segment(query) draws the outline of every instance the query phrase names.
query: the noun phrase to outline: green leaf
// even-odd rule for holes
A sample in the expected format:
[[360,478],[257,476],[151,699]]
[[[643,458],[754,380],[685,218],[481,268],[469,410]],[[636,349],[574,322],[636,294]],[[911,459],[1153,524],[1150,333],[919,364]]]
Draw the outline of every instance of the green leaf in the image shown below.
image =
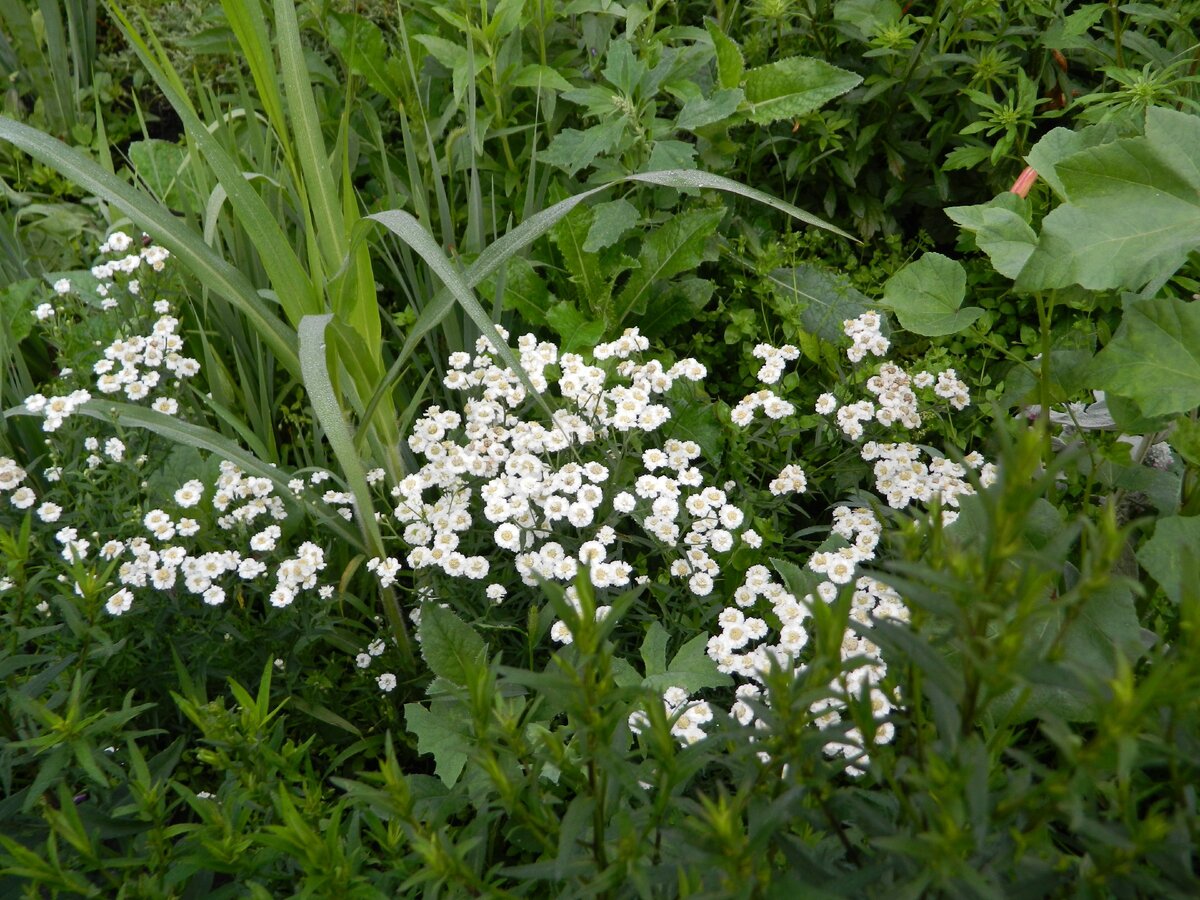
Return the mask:
[[1178,605],[1186,599],[1196,600],[1200,596],[1195,578],[1200,569],[1200,517],[1172,517],[1159,519],[1156,524],[1153,536],[1135,554],[1139,563],[1159,584],[1169,599]]
[[851,90],[862,81],[861,76],[815,58],[791,57],[770,64],[752,69],[746,73],[744,87],[748,119],[759,124],[766,124],[783,119],[797,118],[815,110],[827,102]]
[[548,66],[534,64],[530,64],[521,69],[511,81],[512,85],[518,87],[532,87],[540,90],[549,89],[564,91],[571,90],[573,86],[565,77],[556,70]]
[[648,629],[640,651],[641,656],[645,664],[645,673],[647,677],[664,673],[667,669],[666,653],[669,640],[669,635],[659,622],[653,621]]
[[1037,244],[1037,234],[1027,222],[1029,202],[1009,191],[984,204],[946,208],[945,213],[965,230],[973,233],[977,246],[988,255],[995,270],[1011,280],[1018,277]]
[[624,134],[625,126],[623,119],[613,118],[582,131],[569,128],[559,132],[539,157],[542,162],[563,168],[570,176],[591,165],[597,156],[612,151]]
[[1200,246],[1200,163],[1195,152],[1200,143],[1200,117],[1154,106],[1147,111],[1145,136],[1115,141],[1080,151],[1058,162],[1055,168],[1068,201],[1050,212],[1043,221],[1040,239],[1016,282],[1020,290],[1037,290],[1078,284],[1091,290],[1142,289],[1149,284],[1160,285],[1183,265],[1189,253]]
[[678,115],[675,124],[678,129],[696,130],[729,118],[734,115],[738,107],[744,98],[744,93],[739,89],[721,89],[714,91],[709,98],[698,97],[686,102]]
[[683,645],[675,655],[664,673],[656,675],[649,675],[643,682],[644,686],[660,692],[672,687],[678,687],[690,693],[709,688],[722,687],[730,684],[732,680],[730,676],[719,673],[716,663],[706,653],[708,635],[700,633]]
[[715,283],[704,278],[685,278],[670,284],[664,292],[649,305],[646,313],[638,322],[639,329],[647,336],[653,338],[668,334],[672,329],[694,320],[697,314],[707,306],[715,290]]
[[605,331],[605,321],[598,319],[590,319],[569,302],[563,301],[553,306],[547,311],[546,318],[547,324],[559,335],[562,352],[578,352],[589,349],[599,342]]
[[31,333],[35,319],[33,311],[42,295],[41,279],[29,278],[23,280],[9,283],[0,289],[0,314],[5,322],[3,339],[12,341],[14,345],[22,340]]
[[975,307],[959,309],[965,296],[966,274],[960,263],[937,253],[925,253],[920,259],[903,267],[887,281],[884,287],[883,303],[896,313],[902,327],[909,331],[925,336],[938,336],[956,333],[966,328],[983,314],[983,310]]
[[772,288],[782,300],[799,303],[801,307],[801,320],[805,329],[830,343],[839,343],[845,338],[843,322],[875,308],[876,304],[854,288],[845,276],[805,265],[795,267],[775,269],[767,276]]
[[435,604],[425,604],[422,608],[419,632],[422,656],[434,674],[456,685],[465,686],[486,666],[486,645],[475,631],[452,612]]
[[167,141],[152,139],[132,142],[127,151],[137,176],[157,198],[168,205],[186,205],[189,211],[197,210],[199,205],[193,192],[185,190],[177,180],[184,169],[186,153],[182,147]]
[[705,26],[712,40],[716,54],[719,87],[730,90],[738,88],[741,84],[745,67],[744,58],[737,44],[721,30],[713,20],[706,20]]
[[1132,399],[1147,416],[1156,416],[1186,412],[1200,406],[1200,303],[1164,298],[1160,299],[1127,301],[1121,324],[1113,338],[1094,360],[1092,372],[1098,388]]
[[1038,177],[1047,183],[1059,198],[1066,197],[1066,190],[1057,172],[1058,163],[1080,151],[1113,141],[1119,136],[1114,125],[1098,124],[1075,131],[1065,128],[1055,128],[1038,140],[1026,157],[1026,162],[1037,171]]
[[599,257],[586,249],[585,245],[590,235],[596,212],[591,208],[581,206],[571,211],[554,226],[550,233],[551,240],[559,250],[570,281],[578,287],[579,306],[601,312],[607,308],[610,288],[602,273]]
[[606,57],[606,64],[602,74],[605,79],[627,97],[633,97],[647,71],[645,63],[635,57],[631,44],[627,39],[621,38],[611,42]]
[[715,258],[708,245],[708,240],[724,217],[724,210],[690,210],[669,220],[649,235],[644,242],[638,259],[639,268],[634,270],[616,298],[614,306],[613,324],[618,325],[631,313],[644,311],[652,289],[656,283],[685,271],[693,271],[701,262]]
[[405,723],[408,731],[417,736],[418,742],[417,748],[420,753],[433,755],[435,762],[435,774],[449,787],[454,785],[463,770],[471,749],[466,712],[460,704],[445,702],[433,702],[430,709],[416,703],[405,704]]
[[329,42],[342,56],[351,72],[362,76],[372,88],[380,94],[394,100],[400,97],[401,80],[398,61],[390,55],[383,33],[375,23],[363,16],[355,14],[333,12],[329,22]]
[[642,170],[648,172],[666,170],[672,170],[693,168],[696,154],[696,147],[686,141],[668,140],[656,140],[653,145],[650,156]]
[[671,437],[680,440],[693,440],[700,446],[704,459],[713,465],[719,464],[723,454],[725,432],[718,417],[716,405],[706,399],[676,401],[673,414],[666,427]]
[[506,271],[504,285],[504,307],[518,312],[523,321],[531,325],[542,326],[546,325],[546,315],[554,300],[545,281],[538,275],[533,265],[523,257],[511,257]]
[[593,206],[593,220],[582,248],[586,252],[595,253],[616,243],[622,236],[640,221],[640,212],[628,201],[622,198]]
[[[1118,654],[1131,664],[1143,655],[1144,647],[1132,592],[1122,583],[1111,582],[1081,601],[1082,607],[1067,626],[1059,644],[1060,650],[1053,663],[1031,660],[1027,668],[1029,683],[995,699],[993,710],[1002,715],[1008,714],[1018,700],[1023,700],[1016,714],[1016,721],[1048,716],[1068,721],[1094,721],[1103,711],[1102,686],[1116,675]],[[1036,651],[1040,657],[1058,636],[1064,624],[1065,611],[1056,605],[1046,614]]]

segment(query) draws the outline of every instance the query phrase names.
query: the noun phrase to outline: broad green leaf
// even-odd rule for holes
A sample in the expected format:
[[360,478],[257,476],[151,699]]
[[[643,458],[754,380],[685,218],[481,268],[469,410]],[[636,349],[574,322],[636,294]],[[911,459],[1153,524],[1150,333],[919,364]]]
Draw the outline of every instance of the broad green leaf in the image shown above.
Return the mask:
[[719,86],[724,89],[732,90],[740,87],[745,69],[744,58],[737,44],[721,30],[713,20],[706,20],[705,25],[713,42],[716,54]]
[[[1144,648],[1132,592],[1122,583],[1111,582],[1082,601],[1082,607],[1068,623],[1063,609],[1052,607],[1045,616],[1038,645],[1032,648],[1040,655],[1057,639],[1066,622],[1066,628],[1053,664],[1033,659],[1026,668],[1028,684],[996,699],[992,710],[1007,716],[1017,702],[1022,703],[1015,713],[1016,722],[1046,716],[1068,721],[1094,721],[1103,711],[1101,692],[1116,673],[1118,654],[1131,664],[1142,656]],[[1078,687],[1071,682],[1082,677]]]
[[1057,173],[1057,166],[1059,162],[1081,151],[1115,140],[1118,136],[1116,128],[1108,124],[1098,124],[1075,131],[1065,128],[1055,128],[1038,140],[1026,157],[1026,161],[1051,188],[1058,197],[1065,198],[1066,190]]
[[466,48],[443,38],[426,34],[417,34],[414,39],[425,47],[437,62],[449,69],[453,70],[458,67],[467,65],[468,59],[468,52]]
[[640,221],[640,214],[636,207],[627,200],[622,198],[593,206],[593,220],[582,248],[587,253],[595,253],[612,245]]
[[433,755],[435,762],[435,774],[449,787],[454,785],[466,764],[471,748],[471,740],[468,735],[469,723],[465,709],[460,704],[434,701],[428,709],[417,703],[405,703],[405,724],[409,732],[417,736],[419,753]]
[[399,68],[394,57],[389,57],[389,48],[382,32],[375,23],[363,16],[355,14],[333,12],[329,19],[329,42],[342,56],[351,72],[362,76],[372,88],[385,97],[396,99],[400,96],[401,82]]
[[678,115],[675,124],[678,129],[695,130],[725,120],[734,115],[745,96],[740,89],[721,89],[714,91],[709,98],[699,97],[686,102]]
[[828,342],[836,344],[844,339],[844,321],[876,308],[876,304],[853,287],[845,276],[825,271],[812,266],[802,265],[789,269],[781,268],[772,271],[768,277],[772,288],[781,299],[801,304],[801,319],[805,329]]
[[589,349],[599,342],[605,331],[605,322],[600,319],[589,319],[571,303],[564,301],[550,307],[546,315],[547,324],[559,335],[562,352],[578,352]]
[[747,105],[748,119],[759,124],[766,124],[783,119],[797,118],[813,111],[829,101],[851,90],[862,81],[861,76],[815,58],[792,57],[746,71],[743,88]]
[[690,210],[667,221],[645,239],[638,260],[640,267],[634,270],[614,302],[613,325],[619,324],[630,314],[644,312],[652,288],[656,283],[686,271],[694,271],[701,262],[712,259],[714,255],[708,246],[708,240],[724,217],[724,210]]
[[948,217],[973,234],[978,248],[988,255],[994,269],[1006,278],[1017,279],[1037,244],[1038,236],[1028,222],[1028,201],[1012,193],[1005,193],[984,204],[949,208],[945,210]]
[[1200,144],[1200,117],[1154,106],[1147,111],[1145,135],[1107,143],[1080,151],[1058,162],[1055,168],[1068,201],[1046,215],[1038,244],[1016,281],[1018,289],[1037,290],[1078,284],[1091,290],[1142,289],[1149,284],[1161,284],[1183,265],[1189,253],[1200,247],[1200,158],[1195,150]]
[[713,466],[719,465],[723,455],[725,431],[718,418],[716,405],[705,399],[676,402],[672,417],[665,427],[672,438],[680,440],[693,440],[700,446],[704,459]]
[[132,142],[127,151],[137,177],[164,203],[172,206],[185,207],[192,213],[200,208],[195,195],[186,184],[179,181],[184,166],[186,151],[175,143],[153,139]]
[[646,313],[637,323],[643,334],[653,338],[668,334],[671,330],[694,320],[697,314],[707,306],[715,290],[715,283],[704,278],[685,278],[669,284],[661,296],[648,306]]
[[628,39],[621,38],[610,42],[606,58],[606,64],[602,74],[605,79],[627,97],[634,96],[647,70],[645,63],[636,57]]
[[659,622],[653,621],[648,630],[640,651],[641,656],[645,664],[645,673],[647,677],[656,675],[666,672],[667,668],[666,652],[669,640],[669,635]]
[[693,168],[697,150],[694,145],[685,141],[669,140],[659,140],[654,142],[649,159],[641,170],[647,172]]
[[716,662],[707,656],[706,649],[708,634],[699,634],[683,645],[672,659],[666,671],[659,675],[650,675],[642,682],[645,686],[660,692],[672,687],[678,687],[690,693],[709,688],[722,687],[731,683],[730,676],[722,674],[718,671]]
[[42,280],[34,277],[23,280],[9,283],[0,289],[0,313],[3,317],[4,327],[3,339],[11,339],[14,344],[19,342],[31,333],[35,319],[33,311],[43,296]]
[[938,336],[956,333],[966,328],[983,314],[983,310],[975,307],[960,309],[965,296],[966,274],[961,264],[938,253],[925,253],[920,259],[903,267],[887,281],[884,287],[883,305],[890,307],[897,315],[900,323],[906,330],[925,336]]
[[1200,405],[1200,304],[1174,299],[1161,298],[1126,302],[1121,324],[1111,341],[1096,357],[1092,371],[1098,388],[1134,400],[1145,415],[1156,416],[1187,412]]
[[476,632],[452,612],[435,604],[425,604],[422,609],[419,631],[422,656],[434,674],[456,685],[467,686],[486,664],[486,645]]
[[594,222],[595,210],[587,207],[579,207],[566,215],[551,230],[550,237],[560,253],[570,281],[578,287],[580,306],[595,311],[604,311],[608,304],[609,286],[602,273],[599,257],[585,247]]
[[530,87],[540,89],[551,89],[561,91],[571,90],[573,86],[563,75],[551,67],[537,64],[530,64],[521,69],[512,80],[511,85],[518,87]]
[[625,125],[621,118],[613,118],[582,131],[569,128],[559,132],[539,158],[541,162],[560,167],[572,175],[592,164],[597,156],[612,151],[624,133]]
[[531,325],[541,326],[546,324],[546,314],[555,301],[545,281],[539,276],[531,263],[522,257],[512,257],[506,270],[503,301],[505,308],[517,311],[523,321]]

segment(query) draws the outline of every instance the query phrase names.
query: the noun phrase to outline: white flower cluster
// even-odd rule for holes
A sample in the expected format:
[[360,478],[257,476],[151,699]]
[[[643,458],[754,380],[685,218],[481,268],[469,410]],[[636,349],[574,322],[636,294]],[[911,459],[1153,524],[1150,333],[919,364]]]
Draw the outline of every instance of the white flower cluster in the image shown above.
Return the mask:
[[[150,335],[117,339],[104,349],[104,358],[94,364],[93,371],[97,375],[96,386],[101,393],[112,394],[123,392],[126,398],[134,402],[148,399],[163,380],[165,372],[173,376],[175,385],[199,373],[200,367],[196,360],[181,355],[183,340],[176,332],[180,321],[171,315],[163,315],[155,322]],[[171,416],[178,411],[178,402],[174,397],[159,396],[150,404],[153,409]]]
[[[518,576],[531,587],[540,577],[570,584],[583,567],[597,588],[624,587],[634,578],[631,565],[615,557],[616,531],[604,520],[628,514],[659,540],[676,545],[686,526],[688,551],[672,571],[687,578],[695,594],[709,594],[717,568],[705,548],[730,550],[734,541],[728,530],[741,524],[743,514],[726,503],[724,492],[704,484],[700,471],[690,464],[701,452],[694,442],[670,441],[643,454],[644,473],[637,479],[636,494],[608,490],[610,468],[598,460],[580,461],[573,454],[608,433],[653,433],[671,417],[667,405],[655,401],[679,380],[698,381],[706,375],[703,366],[687,358],[666,369],[657,359],[642,364],[630,358],[649,344],[634,328],[616,341],[596,347],[595,358],[615,361],[612,373],[526,334],[518,340],[519,360],[539,394],[550,395],[547,367],[558,365],[557,387],[562,403],[546,425],[521,418],[515,411],[526,399],[526,390],[513,370],[495,364],[489,338],[479,338],[474,354],[453,353],[445,386],[478,394],[464,401],[464,414],[431,406],[414,424],[407,445],[426,462],[394,487],[395,517],[403,526],[403,540],[411,549],[405,562],[414,570],[431,569],[453,576],[482,581],[492,569],[487,557],[464,555],[459,549],[462,534],[484,520],[497,548],[510,554]],[[391,584],[400,568],[397,559],[371,561],[382,583]],[[485,590],[491,601],[501,603],[508,590],[494,583]],[[565,624],[555,623],[556,640],[570,639]],[[614,373],[620,383],[608,384]]]
[[[206,605],[222,605],[229,597],[226,576],[235,575],[244,584],[255,583],[271,570],[267,555],[277,550],[282,533],[279,523],[287,518],[287,510],[269,478],[248,476],[234,464],[223,460],[208,503],[219,530],[248,535],[245,551],[233,549],[197,552],[169,542],[179,537],[190,538],[201,532],[200,522],[188,515],[173,516],[163,509],[151,509],[143,516],[143,525],[151,539],[139,536],[125,542],[110,539],[99,551],[105,561],[129,555],[118,567],[118,579],[124,586],[110,598],[109,611],[119,615],[130,608],[134,598],[130,588],[150,588],[163,592],[174,591],[180,582],[187,593],[200,597]],[[318,573],[325,568],[324,550],[309,541],[298,546],[295,555],[274,562],[274,584],[267,598],[273,606],[282,608],[291,605],[303,591],[318,589]],[[179,508],[189,510],[202,505],[207,486],[196,478],[183,484],[173,495]],[[332,596],[332,586],[319,587],[322,597]],[[264,526],[256,524],[261,519],[272,520]]]
[[[914,501],[929,504],[936,500],[944,507],[958,508],[960,496],[974,494],[974,488],[965,478],[968,467],[979,470],[979,480],[985,486],[992,484],[996,476],[995,464],[985,463],[981,455],[973,453],[964,458],[965,466],[945,458],[931,457],[927,463],[923,461],[924,451],[918,446],[908,443],[884,443],[867,442],[862,448],[862,459],[873,462],[877,490],[892,508],[904,508]],[[951,524],[958,516],[954,509],[945,509],[943,513],[944,524]]]
[[[679,687],[675,686],[667,689],[662,696],[663,707],[670,724],[670,732],[681,744],[688,745],[698,742],[706,736],[702,726],[712,721],[713,717],[712,709],[706,701],[691,702],[686,691]],[[638,710],[630,715],[628,721],[631,731],[635,734],[640,734],[650,723],[645,711]]]
[[890,348],[890,342],[881,332],[882,319],[872,310],[855,318],[844,322],[845,334],[852,339],[852,345],[847,351],[847,357],[852,362],[859,362],[869,353],[882,358]]
[[795,408],[791,403],[778,396],[772,391],[768,389],[764,389],[743,398],[731,411],[730,416],[733,423],[744,428],[753,422],[755,411],[761,408],[767,417],[774,420],[778,420],[794,414]]
[[14,508],[22,510],[30,508],[37,500],[35,492],[28,486],[23,483],[27,475],[26,470],[9,457],[0,457],[0,494],[7,495],[9,502]]
[[76,390],[67,395],[46,398],[40,392],[25,398],[24,405],[27,411],[33,414],[39,414],[44,417],[43,430],[48,433],[56,431],[69,416],[81,405],[91,399],[91,394],[85,390]]
[[[95,290],[102,299],[101,307],[106,310],[115,308],[119,302],[111,295],[117,275],[124,276],[126,291],[135,296],[142,292],[139,280],[132,277],[144,264],[154,272],[161,272],[170,254],[166,248],[148,243],[148,236],[143,235],[144,245],[136,252],[98,264],[91,269],[91,273],[100,283]],[[127,234],[116,230],[99,248],[100,254],[126,254],[135,241]]]
[[782,375],[787,362],[795,361],[800,355],[798,348],[789,344],[776,348],[764,343],[759,343],[752,351],[754,357],[761,359],[763,363],[756,376],[762,384],[776,384]]

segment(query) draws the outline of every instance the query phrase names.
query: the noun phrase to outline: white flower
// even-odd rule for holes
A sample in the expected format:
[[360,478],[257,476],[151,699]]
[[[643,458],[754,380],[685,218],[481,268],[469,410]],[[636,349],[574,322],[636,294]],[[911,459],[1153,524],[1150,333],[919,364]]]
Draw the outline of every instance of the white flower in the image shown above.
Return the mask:
[[109,597],[105,605],[106,610],[111,614],[115,616],[119,616],[130,609],[134,598],[132,593],[127,588],[121,588]]
[[397,679],[395,675],[391,673],[383,673],[377,677],[376,681],[381,691],[388,693],[395,689],[397,683]]
[[48,303],[42,303],[37,306],[32,314],[40,321],[44,321],[54,316],[56,311],[52,305]]
[[56,293],[60,295],[64,295],[70,292],[72,287],[70,281],[66,278],[61,278],[54,283],[53,287]]
[[357,668],[368,668],[372,661],[372,656],[365,652],[360,652],[355,658]]
[[45,502],[38,507],[37,514],[41,521],[48,523],[56,522],[59,518],[62,512],[61,507],[54,503],[50,502]]
[[36,495],[27,485],[19,488],[10,495],[10,502],[12,506],[18,509],[26,509],[32,506],[36,500]]

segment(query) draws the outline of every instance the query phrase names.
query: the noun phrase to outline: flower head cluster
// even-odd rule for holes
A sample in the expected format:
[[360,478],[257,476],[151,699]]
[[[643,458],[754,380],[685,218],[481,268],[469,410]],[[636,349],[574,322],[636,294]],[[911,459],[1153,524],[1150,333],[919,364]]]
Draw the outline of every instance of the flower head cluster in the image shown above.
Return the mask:
[[[103,394],[123,393],[129,401],[149,400],[164,379],[173,377],[176,384],[199,373],[200,367],[197,361],[180,353],[184,342],[177,332],[179,320],[169,315],[162,315],[155,323],[150,334],[117,339],[104,349],[104,358],[94,364],[93,371],[97,375],[96,388]],[[166,395],[154,398],[150,405],[157,411],[174,415],[178,409],[178,400]]]
[[775,384],[779,381],[787,362],[794,361],[799,358],[799,349],[789,344],[776,348],[764,343],[759,343],[753,350],[753,356],[764,361],[756,376],[762,384]]
[[[713,717],[712,709],[706,701],[692,701],[685,690],[676,686],[667,689],[662,696],[663,709],[670,724],[670,732],[679,742],[686,745],[696,743],[705,737],[704,725],[712,721]],[[649,720],[645,712],[638,710],[631,714],[628,721],[630,729],[634,734],[640,734],[649,724]]]
[[[129,589],[147,588],[163,592],[184,591],[215,607],[226,602],[233,584],[252,585],[273,574],[267,600],[279,608],[290,606],[303,592],[318,589],[318,576],[325,566],[324,550],[310,542],[303,542],[292,555],[279,558],[280,525],[287,517],[287,510],[270,478],[246,475],[232,462],[222,461],[217,479],[210,487],[197,478],[184,483],[173,495],[180,512],[173,515],[160,507],[146,511],[142,523],[148,537],[138,536],[126,542],[111,540],[100,549],[103,559],[121,559],[117,577],[124,587],[116,594],[134,599]],[[201,550],[177,543],[177,539],[194,537],[204,530],[196,517],[202,513],[227,537],[240,536],[245,540],[245,549]],[[323,597],[332,594],[332,588],[321,587]],[[122,601],[121,613],[130,607]]]
[[85,390],[76,390],[66,395],[47,397],[38,392],[26,398],[24,404],[27,411],[33,414],[39,414],[44,417],[43,430],[48,433],[58,430],[66,419],[73,414],[79,406],[91,399],[91,394]]
[[852,362],[861,362],[868,353],[882,358],[890,348],[890,342],[881,332],[882,320],[877,313],[871,311],[844,322],[844,331],[852,341],[852,345],[847,351],[847,357]]

